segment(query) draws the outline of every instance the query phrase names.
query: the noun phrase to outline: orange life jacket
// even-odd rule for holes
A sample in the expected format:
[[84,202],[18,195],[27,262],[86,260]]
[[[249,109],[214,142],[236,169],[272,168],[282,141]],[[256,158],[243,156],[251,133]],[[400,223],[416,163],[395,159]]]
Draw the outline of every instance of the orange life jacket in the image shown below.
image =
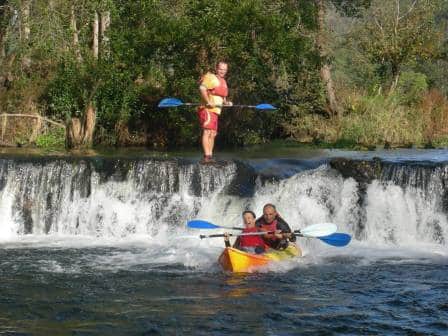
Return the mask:
[[[275,218],[270,224],[264,223],[261,225],[260,229],[263,231],[269,232],[273,232],[277,230],[277,221]],[[278,239],[274,234],[272,238],[269,239],[273,240],[277,240]]]
[[224,78],[223,78],[216,76],[217,77],[219,81],[219,85],[216,87],[207,91],[212,95],[224,97],[227,97],[228,95],[228,89],[227,84]]
[[[261,231],[270,232],[275,232],[277,229],[277,220],[275,219],[274,221],[269,224],[265,223],[261,225],[260,229]],[[277,241],[278,239],[273,233],[270,238],[264,239],[263,240],[265,248],[265,250],[271,247],[272,242]]]

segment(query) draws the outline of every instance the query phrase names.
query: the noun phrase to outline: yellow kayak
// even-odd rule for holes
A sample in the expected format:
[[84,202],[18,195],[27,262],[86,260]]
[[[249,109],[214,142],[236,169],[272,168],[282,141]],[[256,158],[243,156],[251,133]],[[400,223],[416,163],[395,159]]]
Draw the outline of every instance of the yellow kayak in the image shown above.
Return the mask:
[[273,262],[289,259],[303,255],[302,254],[301,249],[294,244],[290,243],[286,249],[282,250],[270,250],[263,254],[254,254],[245,252],[228,246],[219,257],[218,261],[224,270],[236,273],[246,272],[250,272],[258,267],[267,265]]

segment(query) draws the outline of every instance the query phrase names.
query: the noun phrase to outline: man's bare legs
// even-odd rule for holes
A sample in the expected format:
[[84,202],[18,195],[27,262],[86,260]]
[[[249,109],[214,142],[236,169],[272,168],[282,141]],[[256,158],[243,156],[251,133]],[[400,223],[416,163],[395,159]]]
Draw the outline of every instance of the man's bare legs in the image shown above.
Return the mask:
[[202,141],[202,145],[205,159],[207,160],[207,158],[211,159],[213,154],[213,152],[214,144],[217,133],[215,130],[205,129],[203,130]]

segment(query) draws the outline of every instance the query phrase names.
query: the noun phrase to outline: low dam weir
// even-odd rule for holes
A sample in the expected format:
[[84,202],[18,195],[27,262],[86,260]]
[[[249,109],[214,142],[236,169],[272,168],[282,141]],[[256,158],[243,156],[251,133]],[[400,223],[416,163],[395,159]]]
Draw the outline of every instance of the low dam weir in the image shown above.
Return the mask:
[[327,158],[312,160],[293,159],[239,160],[224,161],[217,165],[199,165],[197,160],[180,158],[127,158],[83,157],[79,158],[37,157],[9,157],[0,158],[0,239],[9,239],[30,234],[41,235],[80,235],[100,238],[111,237],[124,239],[135,234],[156,236],[168,232],[177,234],[184,232],[186,220],[200,218],[222,225],[241,223],[240,214],[245,209],[252,209],[260,216],[264,203],[274,203],[283,217],[295,228],[321,222],[335,222],[340,230],[352,234],[355,240],[376,243],[387,243],[399,245],[430,243],[445,245],[448,235],[448,162],[388,160],[380,159]]

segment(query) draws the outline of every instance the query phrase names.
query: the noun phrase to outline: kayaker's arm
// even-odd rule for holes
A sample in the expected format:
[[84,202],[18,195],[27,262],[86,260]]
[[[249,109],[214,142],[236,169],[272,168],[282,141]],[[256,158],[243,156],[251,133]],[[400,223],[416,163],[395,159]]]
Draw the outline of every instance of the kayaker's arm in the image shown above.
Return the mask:
[[295,235],[288,224],[283,218],[279,217],[277,219],[277,228],[281,230],[283,232],[283,236],[286,238],[288,238],[291,242],[295,242],[296,241],[296,237]]
[[240,246],[240,241],[241,241],[240,237],[237,237],[237,238],[234,243],[233,246],[235,248],[239,248]]
[[211,108],[215,106],[210,102],[210,99],[207,88],[205,86],[201,85],[200,86],[199,88],[201,96],[203,100],[206,104],[206,106]]
[[224,236],[224,240],[226,248],[229,247],[231,247],[229,239],[229,237],[228,233],[225,233]]
[[[224,234],[224,238],[225,246],[227,247],[231,247],[229,236],[230,236],[227,232],[225,233]],[[238,236],[233,245],[234,248],[239,248],[240,244],[240,236],[239,238]]]

